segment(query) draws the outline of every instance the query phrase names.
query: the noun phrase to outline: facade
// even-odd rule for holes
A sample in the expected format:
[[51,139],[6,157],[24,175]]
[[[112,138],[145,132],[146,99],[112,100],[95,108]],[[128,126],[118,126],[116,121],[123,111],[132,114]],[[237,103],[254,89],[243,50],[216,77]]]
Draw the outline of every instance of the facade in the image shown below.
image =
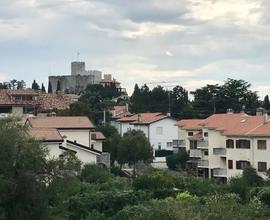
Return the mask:
[[[86,117],[35,117],[31,118],[28,118],[25,124],[29,128],[29,132],[32,137],[43,142],[43,143],[49,150],[49,155],[52,157],[58,157],[62,155],[64,151],[70,151],[76,154],[77,157],[84,163],[91,163],[95,164],[100,163],[109,166],[110,162],[108,153],[103,152],[102,145],[102,141],[106,138],[99,132],[95,132],[94,131],[94,127],[91,121]],[[99,135],[96,139],[96,133]]]
[[70,104],[76,101],[72,96],[61,93],[57,93],[53,94],[41,92],[42,91],[37,91],[30,89],[20,89],[16,90],[6,89],[0,89],[0,114],[13,114],[20,117],[26,114],[32,114],[47,113],[51,113],[52,111],[69,109]]
[[242,174],[243,169],[247,166],[250,165],[256,169],[259,175],[263,177],[265,172],[270,168],[270,121],[268,118],[267,114],[258,114],[255,116],[246,115],[245,113],[232,114],[234,113],[228,113],[226,114],[215,114],[204,120],[182,120],[177,123],[178,129],[178,147],[183,147],[188,151],[190,156],[189,167],[193,169],[200,176],[220,180],[224,182],[228,181],[231,177]]
[[173,151],[173,140],[177,140],[177,130],[175,126],[176,120],[168,116],[161,113],[139,113],[141,114],[132,115],[121,118],[117,120],[118,124],[117,128],[120,134],[121,135],[130,130],[134,129],[143,131],[145,135],[148,139],[154,151],[162,150],[166,150]]

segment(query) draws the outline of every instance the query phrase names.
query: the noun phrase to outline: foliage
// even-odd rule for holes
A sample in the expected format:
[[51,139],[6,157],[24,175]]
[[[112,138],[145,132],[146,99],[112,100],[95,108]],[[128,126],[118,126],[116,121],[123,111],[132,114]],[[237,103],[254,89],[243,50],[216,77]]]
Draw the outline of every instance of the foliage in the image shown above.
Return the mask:
[[49,80],[48,89],[48,93],[52,93],[53,91],[52,90],[52,86],[50,81]]
[[263,102],[263,106],[262,104],[263,108],[265,108],[266,110],[270,110],[270,104],[269,97],[267,94],[264,98]]
[[90,183],[101,183],[106,182],[109,178],[113,177],[112,176],[109,169],[107,168],[102,167],[98,165],[91,164],[87,164],[82,168],[80,176],[83,181]]
[[133,165],[134,171],[134,175],[135,173],[135,166],[137,162],[142,161],[146,162],[147,161],[151,160],[153,156],[151,147],[149,142],[145,135],[142,131],[138,130],[133,130],[125,133],[122,138],[119,144],[117,156],[117,160],[119,164],[122,164],[127,163],[131,165]]
[[35,79],[32,84],[32,89],[35,90],[40,90],[40,87],[36,81]]
[[184,169],[187,161],[189,159],[189,155],[188,154],[185,150],[181,149],[180,149],[178,153],[170,155],[166,157],[166,162],[169,169],[176,170],[177,168]]
[[262,186],[264,182],[262,177],[257,174],[256,169],[250,166],[246,167],[243,171],[243,180],[250,186]]
[[197,201],[198,199],[198,197],[196,196],[191,195],[188,191],[184,191],[186,192],[178,193],[178,195],[177,193],[176,200],[183,201]]
[[11,81],[7,82],[0,83],[0,89],[24,89],[26,86],[26,84],[24,80],[20,80],[12,79],[14,80],[9,80]]
[[42,82],[41,90],[42,92],[46,92],[46,90],[44,84]]

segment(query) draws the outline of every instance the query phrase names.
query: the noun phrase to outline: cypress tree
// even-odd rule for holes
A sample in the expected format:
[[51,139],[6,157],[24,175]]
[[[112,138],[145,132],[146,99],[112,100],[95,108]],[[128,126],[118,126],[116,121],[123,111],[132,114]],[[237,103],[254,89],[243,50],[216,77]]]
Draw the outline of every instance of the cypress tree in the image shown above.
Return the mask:
[[52,93],[52,87],[51,82],[49,82],[48,87],[48,93]]
[[43,82],[41,88],[42,92],[46,92],[46,90],[44,85]]

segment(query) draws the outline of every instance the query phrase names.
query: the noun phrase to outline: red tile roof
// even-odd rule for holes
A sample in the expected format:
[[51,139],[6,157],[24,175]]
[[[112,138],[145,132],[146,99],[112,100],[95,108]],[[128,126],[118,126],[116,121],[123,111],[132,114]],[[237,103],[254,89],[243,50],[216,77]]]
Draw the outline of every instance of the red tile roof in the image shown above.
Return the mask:
[[91,135],[91,139],[94,140],[105,140],[106,139],[102,132],[92,132]]
[[164,113],[141,113],[139,114],[133,115],[121,118],[118,120],[116,121],[123,122],[129,122],[133,124],[150,124],[168,117],[169,116],[162,114]]
[[60,134],[57,129],[49,128],[41,128],[37,129],[33,128],[30,128],[28,131],[30,136],[37,140],[44,141],[63,141],[63,139],[61,135]]
[[126,105],[117,105],[119,106],[114,106],[113,109],[113,117],[111,118],[118,119],[122,118],[124,117],[132,115],[129,113]]
[[204,120],[181,120],[176,124],[184,129],[196,129],[194,128],[200,129],[204,128],[211,129],[219,131],[224,135],[229,136],[270,136],[270,120],[267,118],[265,125],[263,122],[263,116],[252,116],[242,113],[232,114],[232,113],[225,114],[215,114],[211,116]]
[[198,119],[187,119],[185,120],[181,120],[176,123],[177,126],[182,127],[185,129],[190,130],[188,129],[192,130],[195,129],[193,130],[197,130],[201,128],[201,127],[200,123],[204,120]]
[[67,116],[63,117],[40,117],[28,118],[26,123],[29,122],[32,128],[56,128],[61,129],[59,128],[66,129],[90,129],[94,128],[94,126],[90,120],[89,121],[88,117],[80,116]]

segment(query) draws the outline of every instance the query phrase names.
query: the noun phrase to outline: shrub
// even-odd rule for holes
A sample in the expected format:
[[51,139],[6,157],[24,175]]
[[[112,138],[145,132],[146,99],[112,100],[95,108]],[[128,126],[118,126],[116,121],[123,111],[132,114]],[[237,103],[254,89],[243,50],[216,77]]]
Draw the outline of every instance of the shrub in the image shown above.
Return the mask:
[[112,174],[111,174],[109,169],[96,165],[90,164],[86,164],[83,168],[80,176],[82,178],[80,179],[89,183],[100,183],[105,182],[110,178],[112,177]]
[[258,193],[257,195],[260,200],[261,201],[266,204],[269,205],[270,205],[270,187],[263,187]]
[[169,169],[176,170],[177,168],[181,168],[181,169],[185,168],[186,161],[187,161],[189,157],[186,151],[181,149],[178,153],[174,154],[171,155],[166,157],[166,162]]

